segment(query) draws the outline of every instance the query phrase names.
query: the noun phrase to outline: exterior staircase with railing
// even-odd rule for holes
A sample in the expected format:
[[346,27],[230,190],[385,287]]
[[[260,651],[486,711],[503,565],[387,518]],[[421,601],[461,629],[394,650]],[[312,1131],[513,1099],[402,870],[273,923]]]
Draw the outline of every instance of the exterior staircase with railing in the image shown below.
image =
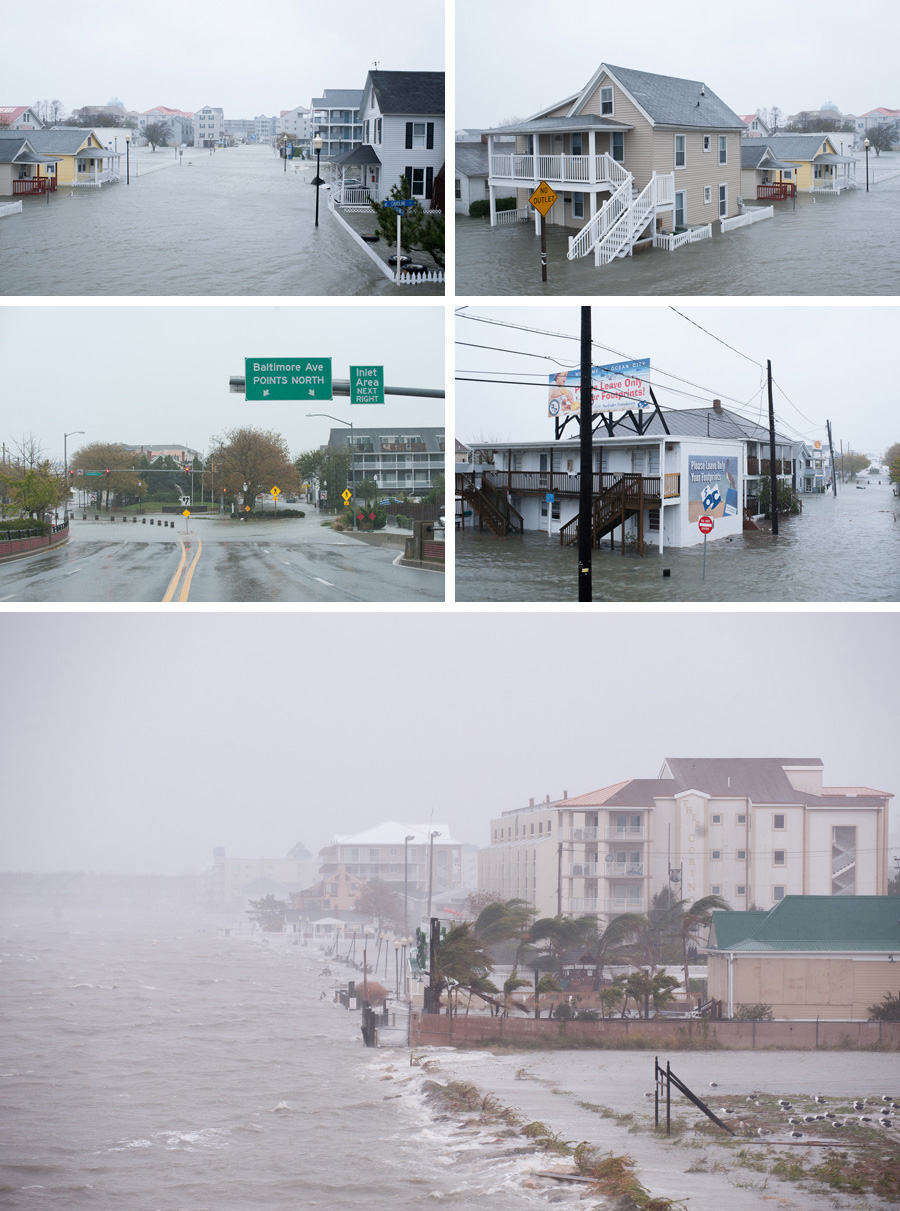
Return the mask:
[[[639,474],[624,474],[594,498],[592,510],[592,545],[596,545],[599,540],[630,517],[642,511],[644,506],[643,477]],[[578,541],[578,517],[577,515],[559,529],[560,545],[572,545]]]
[[503,538],[510,533],[522,533],[524,529],[524,518],[509,502],[505,495],[498,491],[484,476],[479,486],[473,473],[456,473],[456,493],[477,515],[481,524],[486,525],[495,534]]
[[654,172],[643,190],[635,191],[632,173],[620,168],[622,177],[617,179],[617,187],[604,205],[569,242],[568,260],[575,259],[593,252],[596,266],[607,264],[616,258],[630,255],[635,243],[654,219],[659,207],[670,209],[674,206],[674,174],[660,177]]

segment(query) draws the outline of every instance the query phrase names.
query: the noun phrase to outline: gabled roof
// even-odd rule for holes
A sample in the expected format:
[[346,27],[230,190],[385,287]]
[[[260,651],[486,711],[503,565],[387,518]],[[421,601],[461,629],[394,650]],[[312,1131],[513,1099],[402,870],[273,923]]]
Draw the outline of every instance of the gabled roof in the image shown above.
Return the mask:
[[772,150],[772,155],[781,160],[798,161],[812,161],[826,140],[835,151],[833,140],[829,134],[819,132],[810,134],[782,134],[768,135],[761,141]]
[[467,177],[488,176],[488,149],[486,143],[479,142],[455,142],[455,170],[458,175]]
[[[672,410],[663,410],[670,434],[677,436],[732,438],[767,442],[769,437],[768,429],[725,408],[710,407]],[[647,433],[654,436],[664,435],[664,430],[658,416],[654,413],[644,417]],[[780,444],[793,444],[793,440],[776,433],[776,441]]]
[[704,82],[656,74],[638,70],[602,64],[583,91],[571,112],[576,113],[591,97],[604,73],[621,86],[654,125],[709,129],[746,129],[743,120],[721,100]]
[[758,804],[802,804],[808,798],[792,786],[785,772],[785,766],[796,766],[822,768],[822,760],[815,758],[805,759],[749,758],[674,759],[669,757],[663,766],[673,777],[675,795],[687,790],[699,790],[716,797],[730,797],[746,798]]
[[29,111],[33,114],[36,121],[42,128],[43,124],[38,116],[34,112],[31,106],[0,106],[0,117],[6,120],[11,124],[18,120],[23,114]]
[[[28,140],[38,153],[59,154],[65,155],[77,153],[93,134],[91,129],[59,127],[48,130],[28,131]],[[16,137],[21,138],[21,132],[0,130],[0,138]]]
[[358,145],[338,155],[329,158],[331,163],[339,165],[366,165],[378,163],[382,163],[381,159],[377,153],[370,145]]
[[441,115],[445,113],[445,78],[443,72],[389,71],[376,70],[368,73],[363,95],[371,88],[377,99],[381,114],[408,114]]
[[714,951],[767,952],[900,952],[900,931],[897,896],[815,896],[789,895],[767,912],[713,912],[709,948]]

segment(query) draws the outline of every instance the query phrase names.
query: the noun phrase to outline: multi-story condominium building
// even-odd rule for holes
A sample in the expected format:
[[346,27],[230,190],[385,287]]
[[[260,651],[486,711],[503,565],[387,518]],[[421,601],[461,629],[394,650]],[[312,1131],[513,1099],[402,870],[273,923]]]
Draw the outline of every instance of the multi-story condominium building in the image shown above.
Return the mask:
[[382,881],[401,892],[406,882],[410,896],[426,897],[430,888],[434,895],[462,886],[462,844],[452,839],[448,825],[441,823],[428,825],[387,822],[357,834],[334,837],[331,844],[320,851],[320,875],[327,884],[339,870],[357,879]]
[[213,852],[213,865],[205,873],[206,899],[213,905],[230,909],[242,909],[247,898],[271,893],[285,898],[307,886],[313,876],[314,862],[307,850],[300,857],[272,858],[253,857],[239,858],[227,858],[224,847],[216,847]]
[[322,97],[312,99],[311,138],[318,136],[322,138],[321,159],[328,159],[350,150],[361,142],[362,127],[360,122],[359,113],[363,90],[325,89]]
[[887,893],[888,803],[893,794],[866,787],[823,787],[823,764],[818,758],[667,759],[656,779],[630,779],[578,797],[543,802],[505,812],[491,822],[491,843],[479,853],[479,889],[495,893],[499,899],[521,898],[533,904],[539,916],[594,914],[605,919],[624,912],[647,912],[653,895],[668,885],[678,898],[691,902],[710,894],[721,895],[735,909],[768,909],[788,895],[882,895]]
[[276,133],[290,136],[296,148],[301,147],[307,151],[310,137],[310,110],[302,105],[290,110],[281,112],[276,124]]
[[223,140],[225,132],[223,111],[220,107],[205,106],[194,113],[194,146],[204,148],[212,147]]
[[275,134],[276,118],[263,115],[259,115],[254,118],[254,138],[257,143],[271,143]]
[[174,145],[193,145],[194,128],[193,123],[193,114],[188,112],[162,106],[157,106],[141,114],[138,119],[138,128],[142,133],[148,125],[158,124],[167,126],[171,132],[169,142]]
[[249,142],[254,134],[255,127],[255,123],[253,119],[225,119],[224,124],[224,129],[226,137],[238,141],[242,141]]
[[[444,429],[435,427],[379,428],[364,428],[353,426],[352,467],[354,480],[374,480],[380,493],[403,491],[416,495],[423,495],[431,491],[435,477],[445,474]],[[347,428],[331,430],[328,447],[345,450],[351,437]]]

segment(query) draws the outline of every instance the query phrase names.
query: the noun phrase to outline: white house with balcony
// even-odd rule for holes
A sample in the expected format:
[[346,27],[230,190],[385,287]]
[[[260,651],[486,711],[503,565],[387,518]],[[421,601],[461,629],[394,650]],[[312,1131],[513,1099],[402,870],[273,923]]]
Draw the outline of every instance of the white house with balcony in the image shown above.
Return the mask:
[[[337,201],[345,206],[385,200],[404,177],[409,183],[410,195],[428,209],[432,207],[434,185],[445,158],[445,80],[443,72],[393,71],[376,70],[368,73],[359,106],[361,138],[357,145],[332,157],[337,175]],[[354,183],[345,187],[347,179]]]
[[583,795],[539,802],[506,811],[491,821],[490,843],[479,851],[479,890],[493,893],[499,901],[518,897],[533,905],[538,916],[594,914],[605,919],[624,912],[647,913],[654,895],[667,886],[689,904],[707,895],[719,895],[735,909],[774,906],[787,895],[885,895],[887,890],[888,806],[893,794],[866,787],[823,787],[823,762],[816,758],[668,759],[656,779],[632,778]]
[[[543,180],[559,195],[545,221],[570,229],[569,260],[593,253],[596,266],[629,254],[642,238],[669,248],[665,233],[693,231],[701,239],[711,234],[711,221],[737,216],[741,166],[740,137],[746,124],[704,83],[602,64],[581,91],[521,122],[489,131],[491,223],[533,219],[538,231],[540,215],[529,206],[528,198]],[[515,154],[495,154],[495,137],[516,136]],[[515,211],[497,213],[494,200],[515,193],[519,204]]]
[[[759,515],[760,481],[769,474],[769,431],[726,410],[716,399],[710,408],[659,411],[642,419],[641,432],[617,431],[595,435],[592,445],[592,541],[595,546],[607,537],[611,543],[656,544],[661,554],[668,547],[687,547],[704,542],[698,524],[700,516],[713,517],[712,540],[736,536]],[[571,440],[491,443],[471,469],[456,468],[456,516],[472,516],[472,523],[502,536],[527,530],[545,532],[565,546],[577,546],[580,484],[580,443],[577,435]],[[776,475],[791,488],[795,484],[796,464],[794,444],[776,434]]]

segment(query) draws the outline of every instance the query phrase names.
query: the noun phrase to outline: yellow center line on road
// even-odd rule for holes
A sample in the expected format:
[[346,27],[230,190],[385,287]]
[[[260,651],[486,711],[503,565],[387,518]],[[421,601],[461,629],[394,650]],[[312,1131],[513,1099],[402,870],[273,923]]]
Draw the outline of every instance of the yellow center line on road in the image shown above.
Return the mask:
[[174,593],[179,580],[186,560],[187,548],[182,542],[181,558],[175,573],[170,582],[162,600],[164,602],[171,602]]
[[198,548],[195,556],[186,574],[179,599],[180,602],[186,602],[188,597],[191,581],[202,551],[202,543],[198,538]]

